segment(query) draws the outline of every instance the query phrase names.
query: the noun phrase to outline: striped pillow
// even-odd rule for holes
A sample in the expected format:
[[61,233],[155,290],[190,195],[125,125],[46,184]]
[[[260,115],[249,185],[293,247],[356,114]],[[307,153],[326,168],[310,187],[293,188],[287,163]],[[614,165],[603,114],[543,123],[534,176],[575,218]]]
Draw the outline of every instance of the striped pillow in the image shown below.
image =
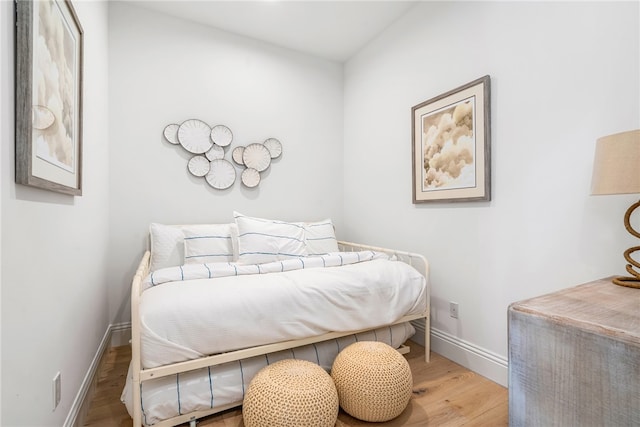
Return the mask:
[[339,251],[337,241],[335,234],[335,229],[330,218],[322,221],[304,224],[305,232],[305,241],[307,253],[309,255],[323,255],[325,254]]
[[184,264],[206,263],[219,262],[230,262],[234,261],[234,235],[233,231],[235,224],[205,224],[201,225],[193,225],[183,227],[184,239]]
[[234,216],[238,230],[238,262],[244,264],[258,264],[288,259],[295,257],[306,256],[305,237],[305,228],[300,224],[281,221],[250,217],[234,212]]

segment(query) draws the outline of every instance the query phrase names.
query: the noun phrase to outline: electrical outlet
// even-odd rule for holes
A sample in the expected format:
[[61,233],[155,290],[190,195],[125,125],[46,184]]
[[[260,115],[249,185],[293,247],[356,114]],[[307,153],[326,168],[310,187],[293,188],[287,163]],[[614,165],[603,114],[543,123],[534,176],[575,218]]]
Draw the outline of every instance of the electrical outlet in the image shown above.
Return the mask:
[[458,318],[459,312],[459,308],[458,303],[454,302],[450,302],[450,317],[454,318]]
[[57,372],[53,379],[53,408],[54,412],[55,410],[59,404],[61,399],[61,376],[60,372]]

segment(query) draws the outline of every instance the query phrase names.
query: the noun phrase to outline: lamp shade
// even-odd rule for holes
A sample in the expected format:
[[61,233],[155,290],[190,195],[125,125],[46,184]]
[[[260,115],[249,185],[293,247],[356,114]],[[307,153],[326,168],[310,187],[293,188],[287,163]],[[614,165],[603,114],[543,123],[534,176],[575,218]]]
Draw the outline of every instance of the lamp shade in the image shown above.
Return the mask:
[[602,137],[597,140],[593,169],[591,194],[595,195],[618,194],[640,193],[640,130],[635,130]]

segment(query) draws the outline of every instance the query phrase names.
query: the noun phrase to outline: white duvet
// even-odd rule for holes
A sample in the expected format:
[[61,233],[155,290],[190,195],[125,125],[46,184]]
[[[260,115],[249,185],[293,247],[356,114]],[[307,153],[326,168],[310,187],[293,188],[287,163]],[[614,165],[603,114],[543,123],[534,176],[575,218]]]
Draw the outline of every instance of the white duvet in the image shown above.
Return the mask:
[[[140,303],[142,347],[142,365],[149,368],[247,347],[318,335],[333,331],[349,331],[374,328],[396,322],[405,315],[425,313],[426,309],[426,280],[417,270],[403,262],[393,260],[381,254],[351,252],[320,257],[308,257],[287,265],[282,264],[280,272],[276,266],[267,272],[265,263],[259,267],[240,266],[245,273],[236,275],[229,269],[231,276],[208,278],[214,265],[176,267],[174,271],[156,271],[153,287],[149,276],[147,282],[151,287],[142,293]],[[178,279],[163,283],[158,279],[162,275]],[[206,278],[182,279],[199,276],[193,272],[199,269]],[[336,256],[342,260],[335,264]],[[302,266],[294,269],[294,263]]]

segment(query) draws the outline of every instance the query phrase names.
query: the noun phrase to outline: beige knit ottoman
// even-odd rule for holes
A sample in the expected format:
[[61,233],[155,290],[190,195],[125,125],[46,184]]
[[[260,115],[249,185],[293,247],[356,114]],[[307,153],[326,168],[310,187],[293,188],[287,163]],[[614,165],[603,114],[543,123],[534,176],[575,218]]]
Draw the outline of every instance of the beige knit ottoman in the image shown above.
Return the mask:
[[251,381],[244,398],[242,412],[245,427],[334,427],[339,411],[338,394],[330,376],[323,368],[309,361],[288,359],[272,364],[261,369]]
[[400,415],[408,404],[411,397],[413,384],[411,371],[407,361],[403,356],[390,346],[384,343],[367,341],[355,343],[347,347],[338,354],[332,366],[331,375],[337,389],[340,405],[345,412],[358,419],[371,422],[381,422],[390,420]]

